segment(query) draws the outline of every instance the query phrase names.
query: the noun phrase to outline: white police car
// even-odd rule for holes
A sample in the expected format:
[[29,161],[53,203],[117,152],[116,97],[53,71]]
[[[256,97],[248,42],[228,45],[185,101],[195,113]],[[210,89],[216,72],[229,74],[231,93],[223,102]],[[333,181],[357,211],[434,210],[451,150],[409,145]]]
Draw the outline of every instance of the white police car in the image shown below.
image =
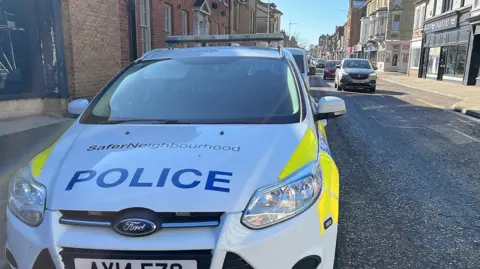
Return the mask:
[[[81,115],[56,143],[36,157],[15,175],[10,184],[6,224],[6,257],[12,268],[139,269],[160,268],[164,269],[301,268],[333,268],[338,224],[339,174],[329,150],[321,120],[342,115],[345,111],[345,103],[337,97],[324,97],[314,106],[292,55],[284,49],[238,47],[200,47],[149,52],[117,75],[90,104],[84,99],[69,103],[69,112]],[[240,36],[170,37],[169,42],[280,39],[284,36],[255,34]]]

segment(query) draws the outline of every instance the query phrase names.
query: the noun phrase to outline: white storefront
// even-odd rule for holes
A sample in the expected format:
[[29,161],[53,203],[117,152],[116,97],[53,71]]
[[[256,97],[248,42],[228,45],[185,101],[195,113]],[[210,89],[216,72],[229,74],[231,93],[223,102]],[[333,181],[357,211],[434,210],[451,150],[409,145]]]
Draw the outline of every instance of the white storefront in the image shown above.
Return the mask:
[[421,39],[416,41],[412,41],[410,47],[409,71],[409,75],[413,76],[416,74],[418,77],[418,69],[420,68],[421,54],[421,49],[422,43]]

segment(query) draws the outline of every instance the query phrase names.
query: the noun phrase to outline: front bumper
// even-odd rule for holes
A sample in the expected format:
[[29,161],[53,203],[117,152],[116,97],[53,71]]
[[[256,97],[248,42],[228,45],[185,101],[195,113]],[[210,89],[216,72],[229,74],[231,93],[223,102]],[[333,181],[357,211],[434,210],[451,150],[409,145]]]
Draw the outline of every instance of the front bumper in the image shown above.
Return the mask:
[[171,259],[169,255],[185,255],[197,261],[198,269],[228,269],[240,263],[244,263],[244,268],[264,268],[291,269],[299,261],[306,257],[316,256],[322,260],[318,268],[333,268],[337,231],[337,223],[329,227],[322,236],[320,230],[320,221],[316,204],[299,216],[268,228],[257,230],[248,229],[240,223],[242,213],[229,213],[222,216],[221,225],[213,228],[202,228],[164,229],[145,237],[127,237],[119,234],[109,227],[90,227],[65,225],[58,223],[62,213],[55,211],[46,211],[43,223],[38,227],[30,227],[18,220],[7,208],[6,233],[6,248],[20,269],[37,268],[47,269],[52,268],[74,268],[74,258],[129,259]]
[[368,89],[375,88],[376,86],[376,82],[377,78],[375,77],[369,77],[365,79],[353,79],[347,76],[342,76],[341,80],[340,81],[340,85],[342,88],[351,89]]

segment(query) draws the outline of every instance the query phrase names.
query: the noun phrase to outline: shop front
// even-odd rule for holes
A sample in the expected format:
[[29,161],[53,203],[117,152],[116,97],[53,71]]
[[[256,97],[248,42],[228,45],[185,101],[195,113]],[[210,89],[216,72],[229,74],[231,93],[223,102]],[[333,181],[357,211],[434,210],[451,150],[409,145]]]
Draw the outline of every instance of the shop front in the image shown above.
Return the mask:
[[377,43],[369,42],[363,46],[364,56],[365,58],[370,60],[371,63],[375,66],[377,66],[377,52],[378,48]]
[[4,118],[32,114],[38,114],[55,110],[56,104],[49,103],[53,107],[45,107],[44,100],[50,98],[58,99],[67,97],[63,48],[63,37],[61,33],[60,12],[60,0],[0,0],[0,118]]
[[470,19],[472,32],[471,31],[470,48],[469,54],[470,56],[470,62],[468,70],[468,78],[467,85],[474,85],[480,88],[480,4],[476,9],[471,11]]
[[412,41],[410,45],[409,66],[408,75],[414,77],[418,77],[420,72],[419,73],[420,62],[421,64],[421,59],[422,41],[420,40],[415,40],[417,41]]
[[437,80],[446,80],[460,83],[467,84],[466,71],[468,55],[468,49],[470,37],[470,26],[468,22],[469,14],[469,10],[465,9],[443,16],[437,17],[432,20],[426,21],[424,25],[425,39],[422,50],[422,77]]

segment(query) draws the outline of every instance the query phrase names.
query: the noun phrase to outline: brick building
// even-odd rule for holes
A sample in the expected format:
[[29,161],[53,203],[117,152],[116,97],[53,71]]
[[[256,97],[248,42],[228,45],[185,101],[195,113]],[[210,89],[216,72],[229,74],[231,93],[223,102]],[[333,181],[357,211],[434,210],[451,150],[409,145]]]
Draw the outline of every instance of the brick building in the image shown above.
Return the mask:
[[[117,73],[131,61],[130,54],[131,39],[129,35],[129,9],[134,7],[136,19],[136,48],[138,57],[150,49],[166,47],[165,39],[167,35],[206,34],[229,34],[235,26],[238,33],[249,32],[254,25],[252,6],[255,1],[223,0],[134,0],[134,6],[128,4],[129,0],[35,0],[33,6],[31,0],[3,0],[0,4],[0,13],[13,14],[8,19],[0,15],[0,24],[11,31],[12,42],[0,42],[1,48],[5,51],[12,51],[11,55],[7,52],[8,62],[0,58],[0,118],[47,113],[64,114],[68,100],[79,98],[91,98]],[[228,6],[231,1],[236,8]],[[235,25],[228,20],[236,21]]]

